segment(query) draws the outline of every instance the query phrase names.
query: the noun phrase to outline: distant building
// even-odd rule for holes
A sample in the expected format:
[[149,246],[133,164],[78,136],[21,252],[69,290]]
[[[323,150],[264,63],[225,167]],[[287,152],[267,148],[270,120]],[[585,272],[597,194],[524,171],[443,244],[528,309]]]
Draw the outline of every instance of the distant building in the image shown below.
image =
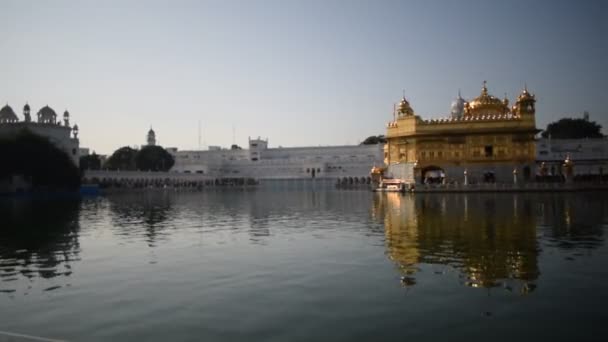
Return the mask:
[[147,145],[150,146],[155,146],[156,144],[156,136],[154,131],[151,127],[147,135]]
[[174,148],[167,150],[175,157],[175,163],[171,172],[204,174],[216,177],[250,177],[258,179],[311,179],[315,178],[328,179],[355,179],[359,182],[368,179],[370,170],[373,166],[382,164],[382,145],[359,145],[343,146],[274,148],[268,147],[268,140],[259,139],[249,139],[249,149],[222,149],[217,146],[210,146],[208,151],[178,151]]
[[537,142],[537,173],[550,176],[559,176],[564,175],[563,165],[567,158],[573,162],[573,175],[602,175],[607,173],[608,169],[608,139],[604,138],[597,139],[539,139]]
[[3,137],[15,135],[25,129],[35,134],[48,138],[50,142],[62,150],[69,156],[77,167],[79,164],[79,150],[78,125],[70,126],[70,113],[66,110],[63,115],[63,122],[57,118],[57,114],[52,108],[47,105],[40,109],[37,113],[37,122],[32,121],[30,113],[30,107],[27,103],[23,109],[23,114],[24,118],[21,122],[11,107],[7,103],[0,111],[0,137]]
[[448,118],[424,120],[416,114],[404,96],[399,104],[393,119],[387,126],[387,141],[384,160],[388,168],[388,173],[398,178],[402,175],[414,175],[417,182],[440,181],[473,182],[512,182],[514,172],[519,173],[522,180],[532,179],[535,163],[535,136],[538,131],[535,124],[535,96],[529,93],[527,86],[517,98],[515,104],[510,108],[508,98],[500,99],[490,95],[484,80],[481,95],[468,102],[460,96],[452,103],[450,115]]

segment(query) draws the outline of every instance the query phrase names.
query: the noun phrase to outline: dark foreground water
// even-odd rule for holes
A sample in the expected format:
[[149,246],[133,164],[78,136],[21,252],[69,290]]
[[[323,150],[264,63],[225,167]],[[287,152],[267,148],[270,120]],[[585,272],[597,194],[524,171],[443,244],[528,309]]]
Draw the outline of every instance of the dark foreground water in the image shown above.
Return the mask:
[[[420,195],[376,194],[365,191],[304,190],[260,190],[247,192],[171,193],[158,192],[120,195],[78,201],[50,200],[0,199],[0,331],[77,341],[229,341],[295,341],[552,340],[605,340],[608,303],[608,195],[599,193],[577,194],[439,194]],[[0,341],[11,339],[0,333]]]

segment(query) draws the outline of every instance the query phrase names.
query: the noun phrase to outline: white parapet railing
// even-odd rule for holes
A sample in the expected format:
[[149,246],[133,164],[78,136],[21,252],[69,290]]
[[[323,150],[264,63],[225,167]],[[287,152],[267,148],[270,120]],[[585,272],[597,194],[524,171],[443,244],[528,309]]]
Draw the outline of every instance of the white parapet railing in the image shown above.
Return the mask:
[[94,179],[103,180],[103,179],[110,180],[116,180],[120,179],[131,180],[165,180],[196,181],[213,180],[217,177],[212,177],[208,175],[196,173],[157,172],[147,171],[132,171],[110,170],[86,170],[83,177],[88,180]]

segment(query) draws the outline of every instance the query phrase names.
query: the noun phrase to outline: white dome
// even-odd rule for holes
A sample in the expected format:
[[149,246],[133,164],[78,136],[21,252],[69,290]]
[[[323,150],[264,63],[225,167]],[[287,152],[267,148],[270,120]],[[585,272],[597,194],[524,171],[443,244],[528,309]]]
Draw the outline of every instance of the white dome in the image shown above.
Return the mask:
[[459,94],[457,99],[454,100],[451,105],[451,111],[450,111],[452,118],[457,118],[462,117],[464,113],[464,109],[466,101]]

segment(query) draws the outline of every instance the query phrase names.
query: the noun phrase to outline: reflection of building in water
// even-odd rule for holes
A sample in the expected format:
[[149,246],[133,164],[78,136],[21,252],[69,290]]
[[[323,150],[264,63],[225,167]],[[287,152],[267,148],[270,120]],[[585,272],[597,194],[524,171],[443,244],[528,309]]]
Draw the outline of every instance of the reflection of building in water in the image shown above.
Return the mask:
[[[374,207],[376,211],[375,215],[384,217],[387,246],[390,258],[407,270],[419,263],[448,265],[460,270],[467,279],[467,285],[478,287],[494,287],[511,278],[523,281],[522,290],[530,289],[526,282],[535,280],[538,276],[536,231],[535,218],[529,200],[515,202],[509,197],[497,197],[466,195],[462,196],[422,196],[386,196],[378,193]],[[468,217],[464,220],[465,203]],[[514,203],[518,203],[522,208],[514,207]]]
[[[112,219],[115,223],[113,226],[121,230],[119,235],[129,235],[133,237],[143,236],[150,247],[155,247],[159,240],[163,240],[168,233],[164,231],[168,228],[165,221],[172,221],[174,215],[173,204],[175,197],[171,193],[151,191],[149,192],[142,192],[118,194],[107,197],[109,202],[112,215]],[[142,223],[132,225],[126,224],[123,222],[131,222]],[[139,231],[142,225],[145,231]]]
[[412,266],[420,261],[420,255],[417,244],[418,238],[417,220],[414,203],[411,197],[405,197],[397,193],[387,193],[386,196],[382,196],[381,200],[376,202],[377,207],[374,209],[379,210],[378,218],[384,220],[385,228],[385,233],[387,237],[387,243],[390,251],[389,256],[391,259],[405,267]]
[[578,194],[571,193],[564,194],[557,200],[553,197],[549,195],[542,197],[546,200],[539,201],[537,215],[538,225],[542,227],[548,227],[542,233],[550,236],[551,240],[556,242],[556,247],[567,249],[580,248],[589,249],[598,247],[603,245],[605,224],[607,220],[608,206],[608,197],[599,193],[580,193]]
[[79,259],[80,249],[78,233],[79,229],[78,218],[80,207],[80,201],[60,200],[49,201],[41,200],[6,199],[0,202],[0,217],[2,217],[2,226],[0,230],[0,280],[5,291],[10,293],[18,291],[10,287],[14,283],[20,283],[19,278],[21,276],[31,279],[37,277],[49,279],[67,277],[72,274],[72,263]]

